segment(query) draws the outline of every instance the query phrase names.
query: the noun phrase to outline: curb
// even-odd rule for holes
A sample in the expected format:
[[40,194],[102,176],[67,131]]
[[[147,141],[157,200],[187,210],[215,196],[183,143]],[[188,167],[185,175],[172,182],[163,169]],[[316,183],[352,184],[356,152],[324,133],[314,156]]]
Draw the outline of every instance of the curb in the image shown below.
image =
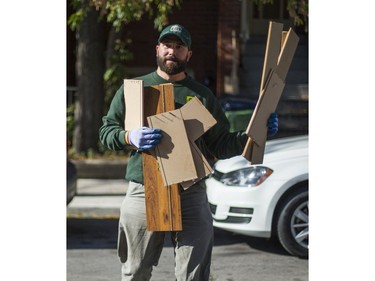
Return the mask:
[[87,160],[70,160],[75,164],[77,171],[77,177],[80,178],[105,179],[124,179],[126,171],[128,160],[112,160],[92,159]]
[[70,208],[67,213],[66,216],[67,219],[119,219],[120,217],[120,208],[116,209],[110,208],[106,209],[94,208]]

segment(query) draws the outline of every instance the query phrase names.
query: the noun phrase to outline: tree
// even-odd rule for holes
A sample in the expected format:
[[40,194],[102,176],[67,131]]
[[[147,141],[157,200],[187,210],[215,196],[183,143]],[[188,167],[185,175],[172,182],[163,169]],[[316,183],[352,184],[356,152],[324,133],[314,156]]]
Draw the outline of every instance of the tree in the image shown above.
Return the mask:
[[[131,56],[126,50],[123,33],[128,23],[141,20],[146,15],[154,19],[154,27],[159,30],[168,22],[168,15],[176,8],[180,8],[182,0],[67,0],[74,7],[74,13],[69,17],[68,22],[69,27],[76,32],[77,44],[76,70],[77,78],[77,98],[75,104],[75,121],[72,145],[75,152],[87,154],[90,150],[99,151],[98,132],[101,125],[101,117],[104,112],[105,106],[111,98],[107,93],[114,93],[114,88],[118,86],[119,78],[123,77],[124,66],[123,62]],[[308,0],[287,0],[289,13],[297,25],[303,25],[307,31],[307,20]],[[273,3],[273,0],[254,0],[258,3]]]
[[182,0],[85,0],[68,0],[73,7],[74,13],[69,17],[68,22],[69,27],[76,32],[77,44],[76,71],[77,79],[77,98],[75,104],[75,124],[72,145],[75,152],[87,154],[90,150],[98,151],[98,132],[101,125],[101,117],[103,113],[106,86],[105,81],[111,81],[111,76],[116,66],[112,58],[125,53],[123,48],[118,47],[123,43],[118,39],[121,38],[123,27],[130,22],[140,20],[146,15],[154,18],[154,27],[159,30],[168,22],[168,16],[174,8],[180,7]]
[[[308,0],[287,0],[287,9],[291,18],[293,18],[295,26],[304,26],[305,32],[308,32]],[[273,4],[274,0],[254,0],[257,5],[264,4]]]

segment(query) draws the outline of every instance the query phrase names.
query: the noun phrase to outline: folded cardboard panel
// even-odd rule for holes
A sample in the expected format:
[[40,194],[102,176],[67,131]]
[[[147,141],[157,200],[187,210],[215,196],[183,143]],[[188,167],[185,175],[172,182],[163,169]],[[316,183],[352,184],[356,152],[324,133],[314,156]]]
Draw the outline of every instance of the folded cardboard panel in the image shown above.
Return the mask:
[[147,117],[149,127],[161,129],[163,137],[161,143],[156,146],[155,150],[164,184],[165,186],[191,180],[197,178],[197,175],[192,154],[189,148],[190,148],[188,137],[186,133],[184,122],[182,118],[180,110],[175,110]]
[[285,79],[298,44],[299,38],[291,28],[288,32],[282,32],[282,24],[270,22],[268,35],[260,89],[260,95],[255,109],[249,122],[246,132],[249,138],[243,151],[242,155],[253,164],[261,164],[263,160],[266,138],[267,140],[267,121],[271,113],[275,112],[276,108],[285,85]]
[[125,111],[125,119],[124,124],[126,130],[131,130],[139,128],[144,125],[143,118],[143,80],[138,80],[124,79],[124,89]]
[[[155,148],[163,180],[165,185],[172,183],[180,183],[185,190],[196,182],[208,176],[212,171],[210,165],[194,142],[198,138],[216,123],[216,121],[207,109],[203,105],[198,98],[194,97],[180,109],[171,112],[159,114],[148,118],[148,125],[153,128],[158,128],[162,129],[164,136],[161,143]],[[184,122],[181,124],[180,119]]]

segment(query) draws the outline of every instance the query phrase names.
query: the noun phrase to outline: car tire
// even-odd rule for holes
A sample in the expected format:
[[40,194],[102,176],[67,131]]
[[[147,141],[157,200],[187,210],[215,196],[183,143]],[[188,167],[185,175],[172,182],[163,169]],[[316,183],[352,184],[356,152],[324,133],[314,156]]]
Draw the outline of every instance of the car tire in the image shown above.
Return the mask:
[[277,232],[278,238],[281,244],[285,249],[288,252],[292,255],[297,256],[301,258],[308,258],[308,194],[307,190],[302,192],[298,193],[293,196],[288,198],[282,206],[277,225]]

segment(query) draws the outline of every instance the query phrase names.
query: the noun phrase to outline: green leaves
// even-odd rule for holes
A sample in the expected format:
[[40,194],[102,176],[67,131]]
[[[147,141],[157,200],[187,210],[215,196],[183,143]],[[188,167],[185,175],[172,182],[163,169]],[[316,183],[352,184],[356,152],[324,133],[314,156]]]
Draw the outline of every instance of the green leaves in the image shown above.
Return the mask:
[[147,15],[154,18],[154,25],[156,29],[161,30],[163,25],[167,25],[167,18],[174,8],[180,8],[182,0],[85,0],[72,0],[71,3],[75,11],[68,20],[68,24],[72,30],[76,30],[80,24],[88,9],[95,6],[97,10],[100,10],[101,15],[117,29],[115,30],[119,30],[123,24],[127,24],[131,22],[140,20],[143,16]]

